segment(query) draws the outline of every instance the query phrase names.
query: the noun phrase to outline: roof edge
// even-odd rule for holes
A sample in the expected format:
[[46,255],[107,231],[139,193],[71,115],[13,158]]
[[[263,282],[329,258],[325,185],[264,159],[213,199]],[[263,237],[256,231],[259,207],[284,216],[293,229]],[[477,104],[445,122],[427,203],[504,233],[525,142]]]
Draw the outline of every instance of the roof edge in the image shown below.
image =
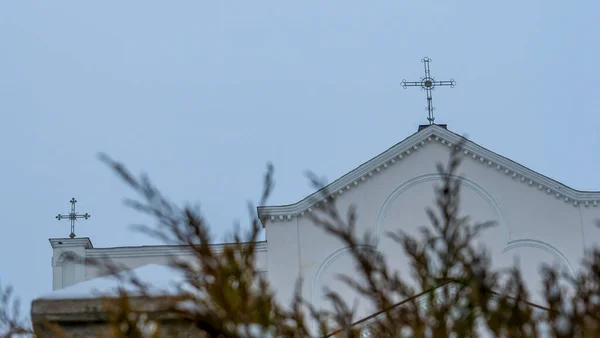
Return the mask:
[[93,245],[89,237],[76,237],[74,238],[49,238],[49,241],[53,249],[56,249],[60,247],[64,248],[65,247],[83,247],[87,249],[93,248]]
[[[97,248],[91,248],[86,251],[86,258],[96,258],[109,257],[113,258],[136,257],[163,256],[176,256],[190,254],[194,253],[188,245],[155,245],[151,246],[131,246],[119,247]],[[225,243],[211,244],[210,246],[214,253],[221,253],[227,247],[232,247],[237,245],[246,246],[252,243],[248,242],[242,243]],[[258,241],[254,242],[256,252],[262,252],[267,251],[267,241]]]
[[309,212],[321,202],[326,199],[343,193],[393,164],[400,161],[412,152],[431,142],[439,142],[450,147],[464,141],[462,150],[465,155],[486,165],[513,177],[528,185],[537,187],[541,191],[555,195],[557,199],[561,199],[574,205],[596,206],[600,205],[600,191],[581,191],[572,188],[487,149],[468,139],[445,128],[445,126],[432,125],[413,134],[334,181],[323,188],[292,204],[275,206],[261,206],[257,208],[259,218],[264,226],[267,220],[276,221],[290,220],[295,217],[303,216],[305,212]]

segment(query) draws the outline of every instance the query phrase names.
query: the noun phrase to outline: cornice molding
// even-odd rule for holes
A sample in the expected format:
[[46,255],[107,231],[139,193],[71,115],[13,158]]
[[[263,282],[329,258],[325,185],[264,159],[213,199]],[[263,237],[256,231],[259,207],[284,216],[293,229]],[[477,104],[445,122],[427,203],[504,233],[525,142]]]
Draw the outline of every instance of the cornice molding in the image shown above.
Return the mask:
[[91,242],[90,238],[86,237],[79,238],[50,238],[49,240],[51,245],[53,249],[61,248],[84,247],[85,249],[89,249],[93,248],[92,242]]
[[462,151],[463,155],[488,167],[496,172],[503,174],[530,186],[546,194],[550,195],[574,206],[597,207],[600,203],[600,191],[582,191],[576,190],[491,151],[463,137],[437,125],[433,125],[417,132],[321,189],[301,200],[293,204],[277,206],[261,206],[257,208],[259,217],[264,227],[267,222],[281,222],[304,216],[306,212],[311,212],[321,204],[331,200],[384,171],[390,166],[399,163],[416,151],[434,142],[444,145],[450,148],[464,140]]
[[[190,247],[183,245],[156,245],[154,246],[137,246],[123,247],[101,248],[95,248],[86,250],[86,258],[101,258],[105,257],[112,258],[149,257],[164,256],[178,256],[191,255],[192,253]],[[235,246],[235,243],[221,243],[217,244],[212,244],[211,247],[215,253],[219,253],[223,252],[224,248],[228,246]],[[256,242],[256,252],[267,252],[267,241]],[[242,245],[249,245],[246,243],[242,243]]]

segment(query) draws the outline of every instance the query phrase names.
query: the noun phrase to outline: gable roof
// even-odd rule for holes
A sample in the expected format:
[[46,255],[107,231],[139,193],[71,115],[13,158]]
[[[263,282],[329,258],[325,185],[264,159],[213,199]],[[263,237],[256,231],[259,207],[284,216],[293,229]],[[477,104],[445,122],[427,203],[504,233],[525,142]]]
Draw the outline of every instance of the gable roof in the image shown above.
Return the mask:
[[264,226],[267,221],[288,221],[312,211],[314,207],[326,199],[341,195],[345,192],[383,171],[390,166],[402,161],[406,157],[433,142],[437,142],[450,147],[462,141],[464,142],[462,150],[465,156],[486,165],[492,170],[502,173],[531,186],[536,188],[541,192],[553,195],[557,198],[576,207],[580,205],[597,207],[600,203],[600,191],[582,191],[574,189],[543,175],[489,150],[449,130],[443,125],[421,126],[418,131],[400,142],[319,190],[299,201],[292,204],[276,206],[258,206],[258,214]]

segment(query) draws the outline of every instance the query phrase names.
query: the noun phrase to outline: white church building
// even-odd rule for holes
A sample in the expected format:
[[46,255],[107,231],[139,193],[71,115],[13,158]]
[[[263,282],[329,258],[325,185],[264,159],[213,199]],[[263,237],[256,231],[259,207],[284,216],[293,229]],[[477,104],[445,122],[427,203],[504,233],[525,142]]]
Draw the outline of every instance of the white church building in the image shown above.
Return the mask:
[[[572,274],[577,270],[584,255],[584,249],[600,243],[600,229],[595,226],[600,217],[600,192],[578,191],[487,149],[471,140],[466,140],[461,151],[463,158],[459,171],[462,177],[461,213],[470,216],[473,221],[495,221],[497,225],[483,232],[481,239],[491,254],[495,268],[512,266],[517,256],[524,277],[532,292],[532,302],[540,303],[538,293],[541,286],[539,268],[542,263],[558,264]],[[443,180],[436,168],[437,163],[447,163],[452,147],[464,139],[443,125],[432,124],[419,127],[418,131],[328,185],[327,191],[336,195],[337,206],[343,211],[353,204],[357,207],[359,232],[370,230],[378,240],[377,250],[387,256],[393,267],[405,272],[408,267],[401,248],[383,234],[400,228],[413,234],[420,226],[428,224],[425,208],[434,204],[434,187]],[[335,278],[338,273],[350,273],[354,267],[348,249],[313,224],[306,214],[313,212],[320,197],[316,193],[293,204],[277,206],[260,206],[258,212],[266,232],[266,239],[257,246],[258,267],[265,273],[283,305],[289,303],[298,277],[303,277],[302,296],[318,307],[325,306],[322,287],[329,286],[352,298],[352,293]],[[85,263],[87,258],[107,257],[132,269],[153,265],[166,265],[173,258],[188,254],[185,248],[176,246],[152,246],[96,248],[89,238],[54,238],[49,240],[53,250],[52,268],[54,292],[37,300],[63,298],[85,298],[100,277],[98,269]],[[377,310],[364,306],[359,308],[359,316],[366,316]],[[217,250],[227,244],[214,244]]]

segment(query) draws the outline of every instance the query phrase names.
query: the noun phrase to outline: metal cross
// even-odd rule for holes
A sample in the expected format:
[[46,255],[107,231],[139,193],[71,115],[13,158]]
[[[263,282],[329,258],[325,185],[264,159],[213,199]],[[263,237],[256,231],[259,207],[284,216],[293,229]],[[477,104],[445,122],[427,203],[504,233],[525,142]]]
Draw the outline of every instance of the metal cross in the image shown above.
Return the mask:
[[433,112],[435,109],[432,104],[432,96],[431,92],[435,89],[436,86],[450,86],[452,89],[456,83],[452,78],[448,81],[436,81],[435,78],[431,77],[429,64],[432,60],[427,57],[425,57],[421,60],[424,64],[425,72],[425,76],[421,78],[421,81],[409,82],[403,79],[401,83],[404,89],[406,89],[406,87],[419,86],[427,92],[427,102],[428,104],[426,108],[428,112],[428,118],[429,124],[434,124],[434,119]]
[[59,220],[64,219],[69,219],[71,222],[71,229],[70,238],[74,238],[75,236],[74,229],[76,220],[79,218],[87,219],[91,217],[92,216],[87,213],[86,213],[82,215],[75,212],[75,205],[78,201],[74,198],[73,197],[70,201],[71,207],[71,212],[68,214],[60,214],[55,217]]

